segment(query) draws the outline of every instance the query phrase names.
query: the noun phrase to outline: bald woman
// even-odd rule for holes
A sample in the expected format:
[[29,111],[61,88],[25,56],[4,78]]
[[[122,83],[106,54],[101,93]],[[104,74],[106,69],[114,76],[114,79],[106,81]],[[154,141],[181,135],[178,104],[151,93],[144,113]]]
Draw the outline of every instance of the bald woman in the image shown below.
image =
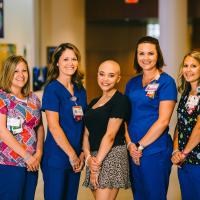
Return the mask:
[[130,187],[129,172],[128,157],[125,142],[125,123],[128,119],[130,114],[130,106],[128,98],[122,94],[116,89],[116,85],[120,80],[120,67],[118,63],[112,60],[107,60],[99,65],[97,77],[98,84],[102,92],[101,96],[92,100],[87,109],[85,115],[85,129],[83,143],[83,148],[86,159],[86,178],[83,185],[91,189],[95,198],[99,200],[112,200],[116,199],[119,189],[124,188],[126,189]]

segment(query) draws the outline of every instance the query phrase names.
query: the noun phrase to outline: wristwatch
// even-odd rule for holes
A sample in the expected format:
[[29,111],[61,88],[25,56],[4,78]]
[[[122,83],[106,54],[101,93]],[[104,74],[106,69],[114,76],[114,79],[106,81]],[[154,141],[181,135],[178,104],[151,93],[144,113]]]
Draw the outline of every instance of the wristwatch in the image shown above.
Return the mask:
[[144,146],[143,146],[138,142],[137,141],[136,146],[138,150],[139,151],[143,151],[144,150]]

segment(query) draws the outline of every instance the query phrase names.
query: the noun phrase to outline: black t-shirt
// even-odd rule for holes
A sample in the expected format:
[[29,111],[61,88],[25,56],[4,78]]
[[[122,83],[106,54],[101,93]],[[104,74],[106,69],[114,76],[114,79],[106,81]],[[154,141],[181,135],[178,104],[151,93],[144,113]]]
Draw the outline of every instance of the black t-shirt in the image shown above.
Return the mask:
[[91,151],[95,151],[99,149],[101,141],[106,132],[109,119],[110,118],[118,118],[123,119],[123,121],[121,125],[115,138],[115,140],[113,146],[121,145],[125,144],[125,139],[124,135],[125,131],[125,126],[124,122],[129,120],[130,112],[130,104],[128,99],[129,98],[122,94],[118,91],[115,92],[115,93],[109,101],[102,106],[94,109],[92,108],[97,102],[100,98],[100,97],[93,100],[91,102],[86,110],[85,115],[85,124],[89,132],[89,136],[90,148]]
[[[197,120],[197,118],[200,114],[200,100],[199,100],[197,105],[196,105],[191,113],[189,112],[188,112],[186,103],[188,100],[189,96],[189,92],[185,93],[187,94],[182,95],[182,96],[179,103],[177,111],[178,115],[178,121],[177,125],[178,131],[178,138],[179,150],[183,150],[185,147],[191,134],[193,129],[196,124]],[[192,151],[188,156],[186,159],[186,162],[192,164],[200,164],[200,144],[198,144]]]

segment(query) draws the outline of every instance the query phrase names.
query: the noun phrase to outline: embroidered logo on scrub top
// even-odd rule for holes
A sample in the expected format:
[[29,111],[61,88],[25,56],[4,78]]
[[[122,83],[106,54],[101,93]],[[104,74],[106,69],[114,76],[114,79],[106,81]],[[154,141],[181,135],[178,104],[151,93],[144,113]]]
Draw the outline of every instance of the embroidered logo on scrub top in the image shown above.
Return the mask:
[[82,106],[77,105],[77,97],[73,96],[69,99],[75,103],[75,107],[74,105],[72,108],[73,115],[75,120],[78,121],[82,120],[83,116],[83,111]]
[[160,74],[158,74],[152,82],[153,83],[148,84],[145,90],[146,94],[146,96],[147,96],[152,99],[154,98],[157,90],[159,86],[159,82],[158,84],[157,81],[160,77]]

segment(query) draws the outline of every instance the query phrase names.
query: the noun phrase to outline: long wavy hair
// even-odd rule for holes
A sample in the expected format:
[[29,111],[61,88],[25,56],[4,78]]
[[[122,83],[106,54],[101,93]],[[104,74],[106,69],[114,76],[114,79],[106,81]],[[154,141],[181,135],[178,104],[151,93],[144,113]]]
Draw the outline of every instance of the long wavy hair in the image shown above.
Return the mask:
[[[177,80],[177,84],[178,90],[181,94],[187,92],[191,90],[191,86],[189,82],[186,81],[183,75],[183,74],[182,70],[183,72],[184,62],[187,56],[194,58],[200,65],[200,50],[192,50],[191,52],[187,53],[184,57],[179,69],[178,79]],[[200,85],[200,80],[199,78],[198,85],[199,87]]]
[[4,64],[1,68],[0,73],[0,88],[9,93],[11,93],[11,89],[12,83],[14,76],[15,70],[17,66],[20,62],[24,62],[26,64],[27,68],[28,75],[28,79],[26,83],[22,89],[22,94],[25,96],[29,96],[30,92],[30,73],[28,68],[28,64],[26,60],[22,56],[16,55],[12,55],[5,60]]
[[143,43],[148,43],[153,44],[155,45],[158,56],[157,62],[156,65],[157,69],[160,69],[165,65],[161,49],[159,43],[159,42],[156,38],[149,36],[145,36],[141,38],[137,41],[136,48],[134,58],[134,69],[135,69],[137,74],[142,72],[142,68],[140,66],[138,62],[137,56],[138,52],[138,46]]
[[80,70],[81,57],[80,52],[76,46],[70,43],[62,43],[56,48],[52,56],[50,66],[48,67],[47,78],[47,84],[53,80],[55,80],[58,78],[59,74],[59,69],[57,65],[58,61],[62,54],[66,49],[68,49],[72,50],[75,54],[77,58],[78,62],[78,67],[76,71],[72,76],[72,83],[76,84],[79,89],[83,87],[83,81],[84,75]]

